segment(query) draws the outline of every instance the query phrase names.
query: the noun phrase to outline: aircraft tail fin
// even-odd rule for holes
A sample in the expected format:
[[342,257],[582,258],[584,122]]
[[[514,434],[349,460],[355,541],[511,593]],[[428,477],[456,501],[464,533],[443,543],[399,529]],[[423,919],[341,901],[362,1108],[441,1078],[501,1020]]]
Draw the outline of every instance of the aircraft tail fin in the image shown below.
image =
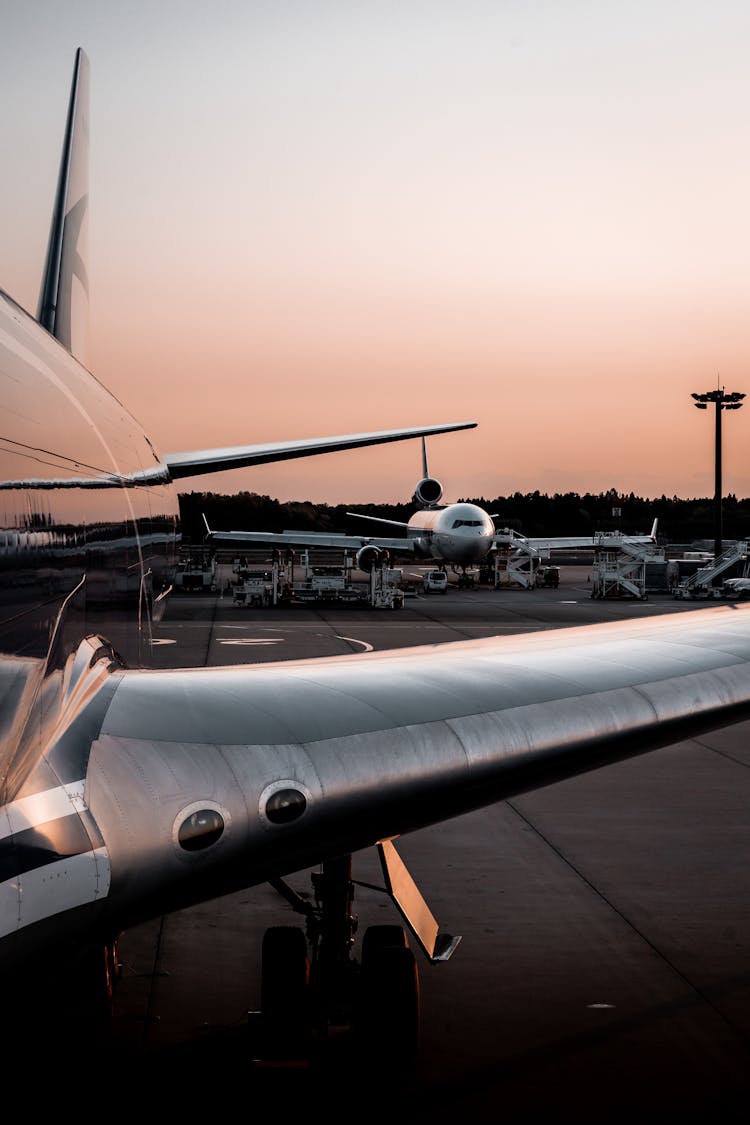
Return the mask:
[[88,287],[89,127],[89,61],[83,49],[77,48],[57,189],[50,231],[46,262],[40,293],[37,320],[45,328],[85,366],[88,360],[89,300]]
[[417,484],[411,500],[422,509],[434,509],[438,507],[443,495],[443,486],[437,479],[430,477],[429,473],[426,446],[426,438],[422,435],[422,478]]

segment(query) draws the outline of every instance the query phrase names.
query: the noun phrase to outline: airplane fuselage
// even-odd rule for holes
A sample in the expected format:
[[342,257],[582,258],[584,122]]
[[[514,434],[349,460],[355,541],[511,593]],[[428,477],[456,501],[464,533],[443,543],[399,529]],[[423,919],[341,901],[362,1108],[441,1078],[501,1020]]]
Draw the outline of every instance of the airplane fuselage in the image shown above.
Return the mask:
[[488,513],[476,505],[469,503],[455,503],[441,509],[427,509],[416,511],[408,521],[408,537],[421,539],[424,543],[424,557],[433,557],[455,566],[466,567],[477,565],[485,560],[493,544],[495,525]]
[[[177,491],[141,428],[124,407],[19,306],[0,291],[0,375],[3,387],[0,409],[0,490],[2,494],[2,529],[0,536],[0,711],[0,791],[7,798],[13,786],[12,758],[18,753],[18,732],[35,695],[30,682],[53,673],[86,635],[105,634],[129,666],[148,666],[151,647],[150,623],[158,614],[175,568],[179,511]],[[48,715],[56,709],[50,693],[44,695]]]

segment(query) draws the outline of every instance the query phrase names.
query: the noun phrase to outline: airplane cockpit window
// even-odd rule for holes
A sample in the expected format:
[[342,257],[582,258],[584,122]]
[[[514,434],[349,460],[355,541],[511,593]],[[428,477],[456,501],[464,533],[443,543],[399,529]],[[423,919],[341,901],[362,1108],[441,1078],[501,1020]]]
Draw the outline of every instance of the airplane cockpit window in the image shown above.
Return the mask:
[[477,520],[455,519],[451,527],[455,529],[462,526],[473,527],[483,527],[483,520]]
[[181,825],[178,832],[178,842],[183,849],[189,851],[196,851],[204,849],[215,843],[224,832],[224,821],[222,817],[215,809],[202,809],[191,814]]

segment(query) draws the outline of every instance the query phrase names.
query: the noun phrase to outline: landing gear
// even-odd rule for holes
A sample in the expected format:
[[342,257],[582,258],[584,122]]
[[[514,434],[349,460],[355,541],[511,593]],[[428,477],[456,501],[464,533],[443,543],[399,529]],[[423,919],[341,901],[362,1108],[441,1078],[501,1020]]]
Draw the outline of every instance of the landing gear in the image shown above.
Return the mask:
[[378,925],[370,927],[365,931],[362,950],[362,967],[354,1030],[360,1050],[367,1052],[377,1049],[380,1061],[386,1061],[389,1070],[407,1071],[415,1064],[418,1050],[420,1029],[420,999],[418,971],[414,954],[407,944],[405,931],[399,926]]
[[274,1057],[298,1057],[305,1054],[310,1031],[309,980],[310,965],[304,931],[300,927],[281,926],[268,929],[263,937],[261,971],[261,1006],[264,1038],[268,1052]]
[[374,925],[364,931],[360,961],[352,953],[358,923],[353,911],[354,884],[351,878],[351,855],[324,864],[321,872],[314,874],[315,907],[280,882],[273,884],[298,911],[306,915],[306,927],[274,926],[263,935],[260,1013],[253,1013],[251,1027],[259,1035],[251,1050],[259,1066],[271,1059],[276,1066],[308,1064],[324,1057],[328,1049],[345,1043],[354,1063],[367,1067],[369,1059],[402,1074],[415,1064],[419,1041],[420,1001],[418,967],[405,930],[400,925]]
[[[100,1053],[105,1056],[110,1047],[114,1009],[114,984],[120,973],[117,941],[78,950],[61,949],[55,959],[31,965],[14,980],[4,982],[3,1009],[12,1032],[5,1046],[4,1062],[11,1069],[29,1062],[28,1044],[38,1038],[42,1027],[51,1047],[50,1065],[78,1064],[84,1055],[90,1060]],[[19,1050],[20,1060],[13,1054]]]

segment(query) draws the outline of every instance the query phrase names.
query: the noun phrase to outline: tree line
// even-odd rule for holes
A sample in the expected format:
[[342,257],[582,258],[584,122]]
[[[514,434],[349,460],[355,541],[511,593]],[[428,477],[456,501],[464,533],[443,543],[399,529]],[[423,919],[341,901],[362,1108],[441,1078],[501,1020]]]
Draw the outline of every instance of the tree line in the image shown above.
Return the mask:
[[[683,499],[675,497],[644,498],[611,490],[597,494],[520,492],[494,498],[466,497],[460,499],[480,506],[490,514],[498,528],[507,527],[528,536],[592,535],[613,530],[629,534],[649,534],[654,520],[658,517],[658,539],[664,543],[691,543],[698,540],[713,541],[715,530],[715,498]],[[282,502],[250,491],[227,495],[209,492],[189,492],[179,496],[183,539],[197,545],[205,536],[204,512],[212,529],[279,532],[283,530],[318,531],[372,535],[373,527],[346,515],[351,512],[405,522],[414,511],[414,503],[316,504],[309,501]],[[730,493],[722,502],[723,539],[740,541],[750,537],[750,498],[740,499]]]

